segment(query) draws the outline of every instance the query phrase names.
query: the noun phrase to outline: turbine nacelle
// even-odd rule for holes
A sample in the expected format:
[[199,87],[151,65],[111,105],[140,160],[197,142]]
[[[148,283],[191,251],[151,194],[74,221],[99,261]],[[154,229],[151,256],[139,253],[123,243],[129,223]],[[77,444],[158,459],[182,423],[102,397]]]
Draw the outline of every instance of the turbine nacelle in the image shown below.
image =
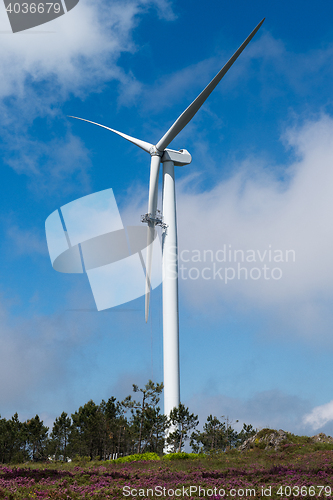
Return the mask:
[[192,159],[191,155],[186,149],[182,149],[178,151],[169,149],[167,147],[164,151],[160,151],[156,146],[151,146],[148,152],[152,157],[156,156],[161,158],[161,162],[171,161],[177,166],[183,166],[191,163]]
[[165,149],[162,157],[161,158],[161,162],[163,163],[167,161],[171,161],[173,162],[175,166],[182,166],[190,164],[192,160],[192,158],[189,152],[185,149],[184,149],[177,151],[169,149]]

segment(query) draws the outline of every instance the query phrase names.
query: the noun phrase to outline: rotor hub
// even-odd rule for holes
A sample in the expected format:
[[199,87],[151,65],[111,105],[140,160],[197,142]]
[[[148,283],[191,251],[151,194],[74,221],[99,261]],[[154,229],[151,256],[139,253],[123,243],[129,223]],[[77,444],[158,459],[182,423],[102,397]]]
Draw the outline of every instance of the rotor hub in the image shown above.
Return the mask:
[[155,147],[157,146],[152,146],[149,151],[149,154],[152,156],[157,156],[162,157],[164,152],[162,152]]

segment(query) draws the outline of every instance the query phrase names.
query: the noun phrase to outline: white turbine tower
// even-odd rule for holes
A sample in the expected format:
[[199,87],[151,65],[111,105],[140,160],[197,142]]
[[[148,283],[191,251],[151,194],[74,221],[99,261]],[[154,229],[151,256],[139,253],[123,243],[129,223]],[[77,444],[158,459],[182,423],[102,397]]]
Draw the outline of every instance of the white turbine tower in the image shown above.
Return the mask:
[[[156,145],[134,138],[118,131],[92,121],[76,117],[71,117],[97,125],[113,132],[139,147],[151,155],[151,162],[148,207],[148,213],[141,219],[148,224],[146,272],[145,319],[148,320],[150,292],[150,283],[152,260],[152,244],[156,225],[162,225],[165,229],[163,233],[162,248],[163,283],[163,352],[164,374],[164,412],[168,417],[171,410],[180,404],[179,349],[178,291],[178,262],[177,239],[176,208],[174,166],[181,166],[191,163],[191,155],[185,150],[176,151],[166,148],[171,142],[191,120],[226,73],[257,32],[264,21],[264,18],[250,34],[234,54],[208,85],[177,119]],[[163,195],[162,218],[157,210],[158,183],[160,163],[163,163]]]

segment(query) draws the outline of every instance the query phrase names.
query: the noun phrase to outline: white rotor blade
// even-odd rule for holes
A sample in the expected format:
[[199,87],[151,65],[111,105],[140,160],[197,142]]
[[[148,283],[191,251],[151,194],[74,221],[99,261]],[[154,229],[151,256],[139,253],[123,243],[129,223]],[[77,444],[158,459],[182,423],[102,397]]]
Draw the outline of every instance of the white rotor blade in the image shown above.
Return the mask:
[[220,71],[199,95],[178,118],[156,145],[156,147],[159,151],[163,151],[188,123],[194,116],[217,85],[233,64],[244,49],[254,36],[264,22],[265,17],[256,27]]
[[[155,229],[155,223],[151,220],[148,224],[147,233],[147,246],[146,269],[145,303],[145,320],[148,321],[151,281],[151,274],[153,250],[153,245]],[[152,156],[151,159],[150,180],[149,187],[148,214],[155,219],[156,215],[158,194],[158,184],[160,161],[161,160],[160,156]]]
[[108,127],[92,121],[85,119],[73,116],[68,116],[72,118],[73,118],[90,123],[94,124],[101,127],[111,131],[127,140],[132,143],[136,145],[145,151],[149,153],[153,145],[147,142],[132,137],[116,130],[112,129]]

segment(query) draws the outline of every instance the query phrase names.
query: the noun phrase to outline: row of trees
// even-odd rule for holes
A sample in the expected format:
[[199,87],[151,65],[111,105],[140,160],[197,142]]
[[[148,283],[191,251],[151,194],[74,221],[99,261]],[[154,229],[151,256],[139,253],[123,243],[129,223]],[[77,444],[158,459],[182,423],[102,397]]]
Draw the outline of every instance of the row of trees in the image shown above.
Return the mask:
[[[188,408],[181,404],[171,412],[169,418],[162,414],[158,405],[164,385],[149,381],[143,389],[133,384],[133,390],[136,395],[136,400],[130,395],[121,402],[112,397],[105,403],[104,399],[98,406],[91,400],[69,417],[64,411],[55,421],[51,433],[37,415],[24,423],[20,422],[16,413],[10,420],[0,419],[0,463],[17,463],[29,460],[41,460],[51,456],[57,459],[63,459],[87,456],[104,460],[114,456],[146,452],[155,452],[161,455],[167,443],[169,451],[181,451],[188,438],[193,451],[225,450],[229,447],[234,447],[241,443],[255,432],[251,425],[244,425],[242,431],[238,433],[233,429],[228,419],[221,421],[210,415],[201,432],[194,430],[198,425],[198,416],[190,413]],[[168,437],[165,442],[166,432]]]

